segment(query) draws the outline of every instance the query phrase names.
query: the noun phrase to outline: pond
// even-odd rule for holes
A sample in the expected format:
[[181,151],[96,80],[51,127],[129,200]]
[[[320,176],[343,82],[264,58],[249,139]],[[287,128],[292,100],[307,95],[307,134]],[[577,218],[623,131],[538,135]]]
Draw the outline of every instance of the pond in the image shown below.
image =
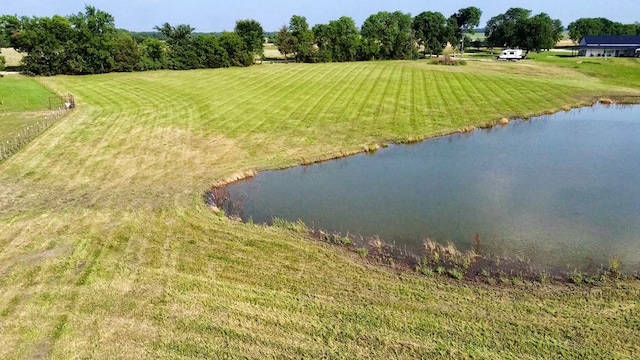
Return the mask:
[[275,217],[295,221],[300,219],[312,227],[337,232],[379,237],[389,243],[411,249],[420,249],[426,237],[443,244],[451,242],[460,250],[471,249],[474,237],[479,236],[485,252],[500,256],[520,257],[549,268],[562,269],[586,269],[606,265],[613,256],[622,262],[624,271],[640,271],[640,106],[606,106],[598,105],[533,119],[513,121],[507,126],[432,139],[413,145],[396,145],[377,151],[374,155],[363,154],[313,165],[260,173],[253,178],[227,186],[232,201],[241,205],[241,216],[245,221],[270,222]]

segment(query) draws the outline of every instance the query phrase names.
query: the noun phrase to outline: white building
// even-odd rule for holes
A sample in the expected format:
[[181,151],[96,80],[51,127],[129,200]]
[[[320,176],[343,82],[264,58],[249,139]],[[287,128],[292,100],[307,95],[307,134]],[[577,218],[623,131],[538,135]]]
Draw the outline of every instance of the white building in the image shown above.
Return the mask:
[[609,35],[600,35],[596,36],[584,36],[579,45],[579,56],[590,57],[632,57],[640,55],[640,36],[630,35],[619,35],[615,36]]

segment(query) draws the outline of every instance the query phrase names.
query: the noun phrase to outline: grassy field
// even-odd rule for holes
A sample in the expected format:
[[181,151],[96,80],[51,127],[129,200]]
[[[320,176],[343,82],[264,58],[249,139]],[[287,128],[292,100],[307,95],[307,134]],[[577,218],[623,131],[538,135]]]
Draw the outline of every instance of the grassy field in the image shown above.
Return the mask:
[[0,113],[45,110],[49,108],[49,97],[56,94],[44,88],[33,79],[18,75],[12,75],[8,76],[0,77]]
[[274,44],[265,44],[264,49],[264,55],[266,59],[284,59],[284,57],[279,51],[276,45]]
[[627,86],[636,88],[640,86],[640,59],[636,58],[589,58],[565,56],[558,56],[552,53],[544,52],[539,54],[535,53],[530,53],[530,58],[537,62],[542,62],[555,65],[563,68],[576,70],[593,78],[597,78],[609,84]]
[[13,67],[19,66],[21,61],[24,56],[24,55],[18,52],[12,48],[0,48],[0,56],[4,56],[6,60],[6,66]]
[[458,67],[433,66],[425,62],[379,62],[344,64],[277,64],[234,69],[43,78],[38,81],[56,92],[73,92],[79,107],[0,167],[0,358],[391,358],[633,358],[640,350],[640,285],[636,282],[609,283],[597,288],[551,285],[516,285],[488,287],[371,266],[354,255],[308,240],[305,235],[278,228],[232,222],[211,212],[202,201],[202,193],[213,184],[242,176],[243,172],[283,167],[360,151],[368,145],[421,139],[512,116],[529,116],[587,104],[597,97],[640,94],[638,83],[624,78],[626,64],[607,63],[611,77],[544,59],[518,63],[474,62]]
[[44,88],[34,80],[18,75],[5,76],[0,78],[0,144],[15,140],[15,136],[26,128],[42,122],[49,112],[49,98],[56,95]]

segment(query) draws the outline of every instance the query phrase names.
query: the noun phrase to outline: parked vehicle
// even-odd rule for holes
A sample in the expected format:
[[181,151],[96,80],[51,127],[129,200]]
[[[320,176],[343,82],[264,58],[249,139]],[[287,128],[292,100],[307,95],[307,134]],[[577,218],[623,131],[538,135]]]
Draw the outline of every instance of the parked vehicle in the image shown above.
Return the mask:
[[521,49],[505,49],[497,58],[497,60],[504,60],[515,61],[524,59],[523,52]]

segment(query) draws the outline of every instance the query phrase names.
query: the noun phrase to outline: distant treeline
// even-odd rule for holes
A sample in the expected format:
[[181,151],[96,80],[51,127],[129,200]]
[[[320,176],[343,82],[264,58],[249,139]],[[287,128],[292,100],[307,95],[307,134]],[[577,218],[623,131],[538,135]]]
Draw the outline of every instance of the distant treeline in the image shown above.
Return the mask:
[[74,74],[94,74],[118,71],[122,72],[164,69],[174,69],[179,70],[251,65],[256,57],[263,53],[264,32],[260,24],[254,20],[238,20],[234,32],[224,32],[219,35],[203,34],[197,35],[189,25],[172,26],[168,24],[156,27],[157,32],[132,34],[115,28],[113,16],[90,6],[85,6],[85,12],[65,17],[55,15],[49,18],[6,16],[0,17],[0,33],[8,45],[26,54],[22,61],[24,72],[36,75]]
[[623,24],[619,22],[614,22],[605,18],[582,18],[573,22],[568,26],[569,34],[569,38],[575,42],[579,42],[584,36],[591,35],[640,35],[640,23],[630,24]]
[[[264,56],[263,46],[265,39],[274,42],[285,58],[301,62],[332,62],[403,59],[414,59],[428,55],[439,55],[449,43],[457,51],[463,52],[470,43],[475,47],[516,47],[529,51],[537,51],[552,48],[561,37],[564,28],[561,22],[544,13],[533,15],[528,9],[514,8],[489,20],[484,31],[486,36],[484,40],[473,40],[469,37],[478,25],[483,11],[475,7],[464,8],[447,17],[438,12],[426,11],[415,16],[400,12],[379,12],[368,17],[359,29],[352,18],[346,17],[310,27],[305,17],[294,15],[288,24],[275,33],[265,33],[260,23],[254,20],[238,20],[233,32],[211,33],[197,33],[190,25],[173,26],[167,23],[156,27],[154,32],[131,32],[114,28],[114,16],[87,5],[85,11],[71,16],[35,17],[0,16],[0,44],[26,54],[22,62],[24,71],[35,75],[82,74],[170,69],[179,70],[236,66],[248,66]],[[640,24],[625,25],[601,18],[593,19],[582,18],[572,23],[568,27],[571,40],[578,41],[585,35],[612,34],[640,34]]]

